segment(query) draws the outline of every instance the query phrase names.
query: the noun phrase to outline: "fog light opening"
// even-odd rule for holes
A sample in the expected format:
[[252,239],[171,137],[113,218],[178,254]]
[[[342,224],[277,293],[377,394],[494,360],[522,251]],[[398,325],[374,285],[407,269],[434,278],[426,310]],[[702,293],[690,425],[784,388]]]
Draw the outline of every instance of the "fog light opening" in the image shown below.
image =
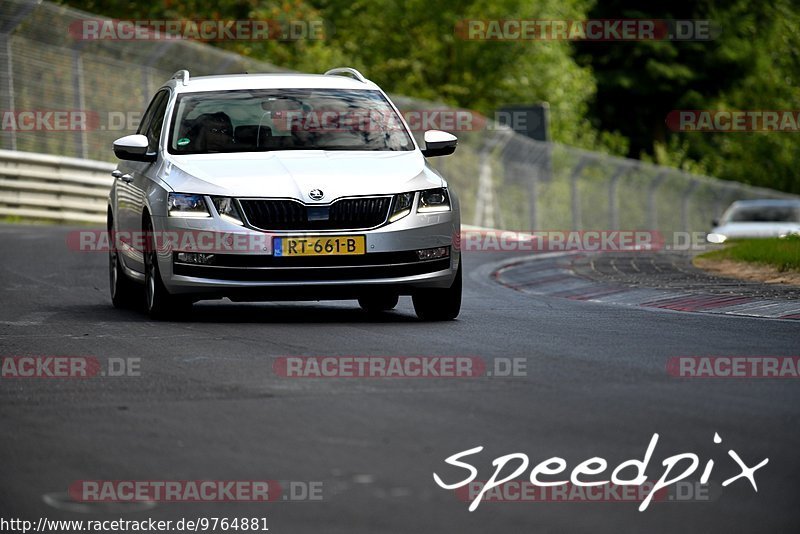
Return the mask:
[[417,250],[416,252],[419,260],[429,260],[442,258],[449,257],[449,247],[438,247],[434,248]]
[[214,263],[215,254],[198,253],[178,252],[177,255],[177,261],[185,263],[195,264],[202,265],[209,265]]

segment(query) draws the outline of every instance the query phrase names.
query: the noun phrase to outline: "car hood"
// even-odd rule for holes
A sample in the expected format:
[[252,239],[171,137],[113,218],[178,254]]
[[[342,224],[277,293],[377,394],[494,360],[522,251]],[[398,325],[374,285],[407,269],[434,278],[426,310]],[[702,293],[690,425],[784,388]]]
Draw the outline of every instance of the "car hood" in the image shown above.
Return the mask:
[[[195,155],[189,156],[171,156],[164,170],[163,178],[174,191],[203,194],[242,197],[269,197],[294,198],[307,202],[327,203],[339,197],[396,193],[442,186],[444,182],[438,174],[426,165],[425,159],[418,151],[398,152],[291,151],[279,152]],[[308,194],[317,188],[325,194],[321,200],[312,200]]]
[[712,233],[722,234],[729,238],[745,238],[752,237],[756,238],[777,237],[783,235],[794,233],[800,233],[800,223],[768,222],[739,222],[726,224],[713,228]]

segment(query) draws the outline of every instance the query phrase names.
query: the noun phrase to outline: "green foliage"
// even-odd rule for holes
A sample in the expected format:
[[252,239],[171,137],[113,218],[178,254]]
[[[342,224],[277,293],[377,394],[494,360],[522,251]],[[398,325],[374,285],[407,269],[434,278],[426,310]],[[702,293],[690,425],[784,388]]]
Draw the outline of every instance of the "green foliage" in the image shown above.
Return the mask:
[[702,0],[653,1],[643,6],[638,0],[604,0],[589,11],[591,18],[615,18],[709,19],[720,33],[714,40],[693,42],[640,42],[606,45],[583,43],[576,47],[579,63],[593,68],[598,88],[590,113],[597,129],[618,128],[630,142],[630,156],[749,184],[800,193],[800,185],[794,163],[799,145],[797,132],[738,133],[677,133],[668,131],[664,122],[669,111],[683,109],[737,110],[796,110],[800,95],[800,32],[800,17],[795,0],[777,0],[761,3],[744,0]]
[[[790,0],[778,0],[759,7],[764,11],[762,21],[751,19],[741,28],[737,44],[745,50],[741,58],[752,66],[750,71],[716,99],[709,101],[711,109],[768,110],[797,110],[800,99],[800,34],[797,30],[800,25],[800,14]],[[797,157],[800,146],[800,132],[762,132],[761,133],[687,134],[692,148],[689,153],[720,177],[760,186],[800,193],[800,181],[797,170]]]

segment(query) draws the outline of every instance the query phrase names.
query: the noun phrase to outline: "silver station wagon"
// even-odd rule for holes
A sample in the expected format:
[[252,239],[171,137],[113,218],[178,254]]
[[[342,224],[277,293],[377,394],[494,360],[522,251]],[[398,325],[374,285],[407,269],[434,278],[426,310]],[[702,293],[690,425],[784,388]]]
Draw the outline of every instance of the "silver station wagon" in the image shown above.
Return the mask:
[[411,295],[417,315],[424,320],[450,320],[460,314],[462,271],[458,241],[460,222],[458,199],[445,179],[427,163],[427,158],[454,153],[458,139],[438,129],[424,132],[424,147],[419,147],[400,113],[384,92],[354,69],[338,68],[321,75],[289,74],[253,74],[195,77],[180,70],[156,92],[144,115],[137,133],[116,140],[113,149],[120,161],[109,197],[108,228],[115,238],[109,260],[112,302],[118,307],[144,306],[153,318],[169,318],[185,312],[198,300],[227,298],[234,301],[355,299],[365,311],[378,312],[394,309],[401,295]]

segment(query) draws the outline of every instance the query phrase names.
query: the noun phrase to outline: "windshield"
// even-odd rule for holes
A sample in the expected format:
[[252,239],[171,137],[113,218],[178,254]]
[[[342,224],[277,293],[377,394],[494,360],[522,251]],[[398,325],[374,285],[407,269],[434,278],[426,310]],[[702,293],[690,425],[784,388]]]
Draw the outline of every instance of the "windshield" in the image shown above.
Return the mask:
[[744,206],[734,208],[728,217],[726,222],[800,222],[800,207],[794,206]]
[[295,150],[407,151],[415,149],[413,142],[397,114],[380,91],[367,90],[318,89],[270,89],[266,90],[240,90],[180,94],[175,106],[170,134],[169,152],[173,154],[193,154]]

